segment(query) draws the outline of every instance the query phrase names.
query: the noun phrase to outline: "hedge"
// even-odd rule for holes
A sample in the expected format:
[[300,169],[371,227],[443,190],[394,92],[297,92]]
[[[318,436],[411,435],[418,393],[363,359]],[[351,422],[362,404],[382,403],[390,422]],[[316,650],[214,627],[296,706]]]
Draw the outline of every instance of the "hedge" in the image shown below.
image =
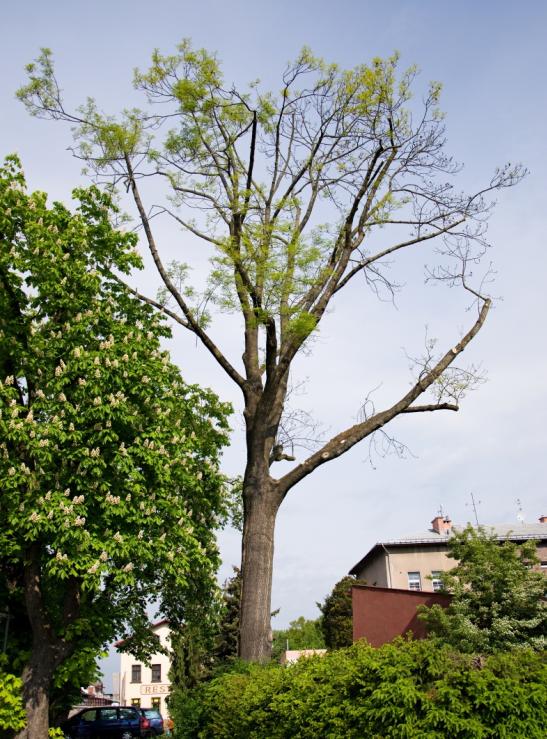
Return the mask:
[[306,658],[291,666],[241,664],[190,691],[175,691],[171,706],[177,739],[352,739],[418,738],[422,739],[455,738],[544,739],[547,723],[547,667],[544,653],[521,650],[484,657],[461,654],[434,640],[412,641],[398,640],[377,650],[363,643],[319,657]]

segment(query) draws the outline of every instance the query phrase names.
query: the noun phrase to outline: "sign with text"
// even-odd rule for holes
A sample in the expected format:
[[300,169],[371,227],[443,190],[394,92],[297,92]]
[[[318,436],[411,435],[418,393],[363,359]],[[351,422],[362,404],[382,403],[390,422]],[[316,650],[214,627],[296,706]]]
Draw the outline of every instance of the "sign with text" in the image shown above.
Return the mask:
[[168,694],[170,691],[170,684],[141,684],[140,689],[141,695],[149,695]]

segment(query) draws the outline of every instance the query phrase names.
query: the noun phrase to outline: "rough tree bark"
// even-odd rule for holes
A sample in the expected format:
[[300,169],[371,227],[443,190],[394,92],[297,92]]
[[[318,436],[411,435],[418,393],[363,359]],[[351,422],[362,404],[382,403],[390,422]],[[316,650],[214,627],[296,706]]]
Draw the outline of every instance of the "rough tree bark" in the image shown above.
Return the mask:
[[[27,726],[16,735],[16,739],[47,739],[49,727],[49,694],[55,670],[72,652],[72,646],[61,637],[56,635],[47,613],[47,609],[43,601],[41,582],[41,544],[34,544],[28,549],[24,570],[24,594],[26,609],[30,623],[32,635],[31,655],[22,672],[23,688],[23,696],[27,720]],[[79,590],[76,580],[68,580],[66,588],[64,606],[61,618],[65,627],[76,619],[79,611]]]
[[49,693],[55,668],[49,645],[34,643],[30,659],[22,674],[23,686],[23,697],[27,720],[27,726],[16,735],[16,739],[47,739],[49,727]]

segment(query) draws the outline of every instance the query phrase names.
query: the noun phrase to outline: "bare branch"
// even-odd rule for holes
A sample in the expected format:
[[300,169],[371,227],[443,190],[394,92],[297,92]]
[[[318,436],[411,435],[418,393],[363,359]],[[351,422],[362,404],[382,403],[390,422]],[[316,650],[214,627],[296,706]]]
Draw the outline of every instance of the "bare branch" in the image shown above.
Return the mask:
[[116,275],[112,275],[115,280],[136,297],[140,300],[152,306],[187,329],[192,330],[189,323],[168,308],[157,301],[142,294],[128,284]]
[[284,497],[293,486],[323,464],[342,455],[360,441],[381,428],[395,417],[408,411],[414,401],[424,393],[442,374],[452,363],[457,356],[461,354],[483,325],[491,305],[490,299],[486,299],[474,324],[455,347],[448,351],[425,376],[421,377],[415,385],[396,403],[386,410],[376,413],[368,419],[349,428],[335,436],[314,454],[277,481],[278,490]]

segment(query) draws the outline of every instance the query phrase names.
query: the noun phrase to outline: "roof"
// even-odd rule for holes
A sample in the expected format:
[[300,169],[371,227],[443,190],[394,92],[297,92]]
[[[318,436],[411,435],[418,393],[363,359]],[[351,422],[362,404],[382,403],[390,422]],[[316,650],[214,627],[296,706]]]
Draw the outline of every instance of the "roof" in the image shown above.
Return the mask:
[[[164,625],[169,625],[169,620],[164,618],[154,623],[149,623],[149,629],[153,632],[158,628]],[[127,640],[127,638],[114,642],[113,646],[117,648],[123,645]]]
[[[372,559],[379,551],[386,547],[402,547],[414,545],[427,546],[446,546],[452,534],[439,533],[432,529],[419,532],[405,535],[399,538],[376,543],[365,555],[360,561],[353,566],[349,573],[356,575],[368,561]],[[524,541],[532,539],[547,540],[547,524],[541,523],[528,524],[518,523],[511,524],[481,525],[486,531],[496,536],[499,540]],[[466,526],[455,523],[453,530],[462,530]]]

